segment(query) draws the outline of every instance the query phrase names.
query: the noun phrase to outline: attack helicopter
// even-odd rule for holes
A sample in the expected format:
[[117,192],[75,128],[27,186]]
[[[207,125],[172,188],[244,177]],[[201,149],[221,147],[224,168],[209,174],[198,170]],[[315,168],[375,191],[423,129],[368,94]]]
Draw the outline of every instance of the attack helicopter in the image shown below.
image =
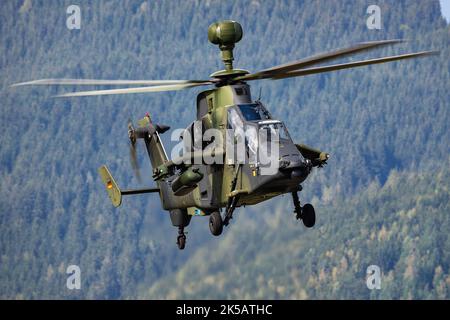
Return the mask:
[[[233,49],[243,36],[242,26],[237,21],[225,20],[210,25],[208,29],[208,40],[219,47],[225,69],[212,73],[208,79],[198,80],[104,80],[82,79],[43,79],[19,83],[12,86],[33,85],[79,85],[134,86],[125,88],[72,92],[59,95],[59,97],[74,97],[170,91],[207,86],[211,88],[199,93],[196,100],[197,115],[195,121],[186,128],[181,136],[183,147],[178,157],[169,159],[160,136],[169,130],[168,126],[154,122],[148,113],[135,127],[129,120],[128,129],[133,166],[139,178],[136,157],[136,142],[143,139],[151,163],[155,188],[121,190],[106,165],[99,167],[99,174],[113,205],[118,208],[122,201],[122,196],[149,193],[159,193],[162,208],[169,212],[172,225],[178,228],[177,246],[184,250],[186,242],[185,228],[189,225],[193,216],[209,216],[209,229],[214,236],[219,236],[230,221],[236,208],[257,204],[283,194],[292,194],[295,218],[302,221],[307,228],[313,227],[316,220],[315,208],[309,203],[301,205],[298,194],[302,189],[302,184],[315,168],[323,167],[331,157],[328,153],[293,141],[283,121],[274,119],[260,99],[253,100],[248,82],[267,79],[276,80],[298,77],[363,66],[432,55],[438,53],[434,51],[416,52],[373,59],[328,65],[320,65],[332,60],[378,48],[403,42],[397,39],[365,42],[333,51],[319,54],[252,73],[233,67]],[[212,129],[216,132],[205,139],[205,134]],[[236,155],[240,156],[239,161],[234,161]],[[269,163],[273,170],[266,170]],[[240,143],[241,149],[235,148]],[[215,161],[205,161],[211,158]]]

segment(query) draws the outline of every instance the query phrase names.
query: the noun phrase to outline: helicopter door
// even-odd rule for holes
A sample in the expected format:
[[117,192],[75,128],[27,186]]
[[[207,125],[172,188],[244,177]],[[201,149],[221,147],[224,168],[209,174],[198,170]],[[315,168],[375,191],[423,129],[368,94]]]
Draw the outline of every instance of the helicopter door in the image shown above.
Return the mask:
[[245,138],[244,123],[241,118],[237,112],[234,108],[229,108],[228,113],[228,118],[226,144],[227,151],[226,154],[226,164],[233,165],[239,163],[244,163],[246,159],[244,150]]
[[258,167],[259,164],[258,159],[258,150],[259,146],[258,137],[258,129],[257,125],[252,123],[248,123],[246,126],[245,135],[245,145],[247,154],[248,162],[250,165]]
[[[243,168],[242,166],[247,167],[250,165],[253,169],[258,166],[257,160],[258,150],[258,124],[245,121],[239,113],[236,107],[230,107],[228,111],[226,151],[226,163],[229,166],[224,166],[224,182],[223,186],[226,190],[222,191],[226,194],[237,189],[242,189],[242,178],[248,170]],[[230,185],[235,185],[234,190],[230,190]]]
[[228,129],[232,130],[228,135],[232,137],[228,138],[233,145],[234,154],[228,155],[227,156],[228,163],[242,163],[251,164],[257,166],[258,162],[257,156],[258,154],[258,127],[256,123],[248,122],[244,122],[243,120],[235,108],[230,108],[228,112]]
[[[214,174],[215,167],[204,163],[195,165],[201,170],[199,171],[203,174],[203,178],[198,184],[200,196],[200,200],[203,207],[207,207],[211,204],[213,195],[212,188],[213,172]],[[205,151],[205,149],[211,141],[204,141],[203,139],[205,131],[205,127],[201,121],[197,120],[192,123],[190,127],[191,138],[192,140],[191,150],[194,152]]]

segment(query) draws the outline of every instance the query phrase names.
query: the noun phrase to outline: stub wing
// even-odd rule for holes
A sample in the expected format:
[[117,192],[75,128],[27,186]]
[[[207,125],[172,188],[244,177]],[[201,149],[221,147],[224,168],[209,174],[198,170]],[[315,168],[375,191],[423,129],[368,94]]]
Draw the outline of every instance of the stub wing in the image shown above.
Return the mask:
[[321,167],[326,164],[330,156],[328,153],[315,149],[303,144],[296,144],[297,149],[298,149],[304,158],[309,159],[312,163],[312,165],[316,167],[316,166]]

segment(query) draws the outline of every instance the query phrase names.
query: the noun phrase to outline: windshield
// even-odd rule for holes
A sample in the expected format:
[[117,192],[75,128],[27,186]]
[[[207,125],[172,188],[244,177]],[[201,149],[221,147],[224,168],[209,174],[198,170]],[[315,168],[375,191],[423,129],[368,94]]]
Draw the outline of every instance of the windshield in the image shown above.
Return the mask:
[[[228,108],[228,123],[227,127],[232,131],[227,135],[234,146],[230,147],[236,152],[233,154],[238,156],[240,162],[241,160],[240,156],[247,158],[250,163],[255,163],[262,162],[266,163],[272,153],[272,148],[277,146],[279,142],[291,141],[288,131],[282,122],[277,120],[267,120],[266,116],[267,112],[264,113],[261,107],[256,104],[248,104],[244,105],[238,105],[238,108]],[[233,161],[233,155],[227,152],[227,161]],[[262,151],[264,159],[258,159],[258,150]],[[245,149],[245,154],[239,149],[239,142]],[[261,118],[263,114],[264,119]],[[239,107],[240,115],[238,111]]]
[[241,112],[243,116],[246,121],[257,121],[269,119],[269,115],[264,112],[260,105],[256,104],[241,104],[243,105],[238,105],[239,109]]
[[263,122],[259,122],[259,126],[260,136],[261,137],[267,141],[277,140],[278,138],[281,140],[288,140],[290,141],[291,139],[287,130],[283,123],[278,121],[261,121]]

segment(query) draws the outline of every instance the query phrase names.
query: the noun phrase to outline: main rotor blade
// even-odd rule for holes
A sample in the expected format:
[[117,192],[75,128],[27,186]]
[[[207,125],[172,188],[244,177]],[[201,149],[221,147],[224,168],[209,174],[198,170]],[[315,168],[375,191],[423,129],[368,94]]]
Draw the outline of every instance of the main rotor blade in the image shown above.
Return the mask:
[[87,79],[41,79],[32,81],[17,83],[10,86],[12,87],[30,85],[167,85],[184,84],[203,83],[209,80],[109,80]]
[[381,47],[383,46],[395,44],[403,42],[401,39],[395,39],[391,40],[386,40],[378,41],[364,42],[348,47],[329,52],[322,53],[305,58],[295,61],[283,64],[251,74],[240,77],[237,80],[253,80],[270,78],[276,75],[304,68],[313,65],[353,54]]
[[139,93],[156,92],[169,91],[173,91],[185,89],[200,86],[212,84],[214,82],[200,82],[202,83],[189,84],[167,85],[156,86],[142,87],[131,88],[115,89],[102,90],[84,91],[67,93],[55,96],[57,97],[71,97],[88,96],[111,95],[122,94]]
[[439,51],[424,51],[422,52],[405,54],[392,56],[360,61],[332,65],[306,69],[290,72],[283,74],[277,75],[272,77],[273,80],[283,79],[286,78],[304,76],[314,74],[327,72],[345,69],[357,67],[374,64],[378,64],[393,61],[426,56],[439,54]]

